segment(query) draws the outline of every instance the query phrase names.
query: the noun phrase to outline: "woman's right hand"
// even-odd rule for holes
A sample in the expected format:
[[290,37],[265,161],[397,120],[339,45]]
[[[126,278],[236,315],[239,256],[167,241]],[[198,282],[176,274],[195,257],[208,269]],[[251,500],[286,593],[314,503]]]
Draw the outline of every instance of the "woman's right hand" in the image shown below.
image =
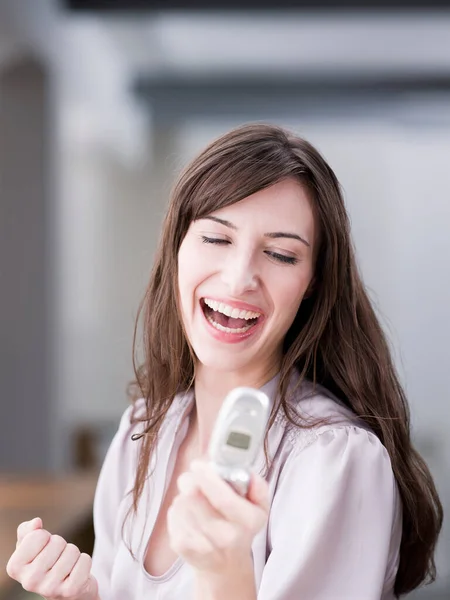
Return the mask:
[[96,579],[90,574],[91,568],[91,556],[81,553],[75,545],[68,543],[60,536],[51,534],[44,529],[40,517],[20,524],[17,530],[17,540],[16,549],[10,558],[6,569],[9,576],[19,582],[25,590],[42,596],[48,600],[98,600],[98,587]]

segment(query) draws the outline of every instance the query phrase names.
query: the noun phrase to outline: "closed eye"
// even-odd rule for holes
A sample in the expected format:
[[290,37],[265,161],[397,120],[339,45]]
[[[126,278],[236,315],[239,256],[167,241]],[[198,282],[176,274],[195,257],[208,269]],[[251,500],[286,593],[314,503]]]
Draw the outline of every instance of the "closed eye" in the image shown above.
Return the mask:
[[219,244],[223,245],[231,243],[229,242],[231,241],[220,238],[210,238],[205,236],[201,236],[202,238],[203,243],[210,244]]
[[[271,251],[265,251],[266,255],[267,255],[281,263],[286,264],[290,264],[294,265],[298,263],[298,258],[292,257],[275,252]],[[202,235],[202,242],[206,244],[227,245],[231,243],[230,241],[222,238],[213,238]]]
[[294,265],[297,264],[298,260],[297,258],[288,256],[274,252],[270,251],[266,251],[266,254],[278,261],[285,264],[290,264]]

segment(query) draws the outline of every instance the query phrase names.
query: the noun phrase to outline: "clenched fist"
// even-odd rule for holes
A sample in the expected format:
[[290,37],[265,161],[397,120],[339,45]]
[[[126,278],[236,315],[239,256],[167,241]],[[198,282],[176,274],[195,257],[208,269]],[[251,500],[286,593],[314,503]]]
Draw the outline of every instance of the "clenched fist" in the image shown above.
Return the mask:
[[91,559],[89,555],[80,552],[76,546],[67,542],[60,536],[51,534],[44,529],[40,517],[20,524],[17,531],[17,541],[16,548],[7,565],[7,572],[10,577],[18,581],[26,591],[32,592],[42,596],[48,600],[99,600],[97,580],[90,574],[91,566]]

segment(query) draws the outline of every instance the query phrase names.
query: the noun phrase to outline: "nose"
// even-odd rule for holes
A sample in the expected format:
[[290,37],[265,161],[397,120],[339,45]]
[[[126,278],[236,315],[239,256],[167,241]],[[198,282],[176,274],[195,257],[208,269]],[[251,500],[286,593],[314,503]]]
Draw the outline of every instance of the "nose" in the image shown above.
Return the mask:
[[258,287],[259,277],[256,264],[251,252],[230,253],[222,267],[221,277],[223,282],[227,287],[229,294],[235,297],[239,297],[251,291],[255,291]]

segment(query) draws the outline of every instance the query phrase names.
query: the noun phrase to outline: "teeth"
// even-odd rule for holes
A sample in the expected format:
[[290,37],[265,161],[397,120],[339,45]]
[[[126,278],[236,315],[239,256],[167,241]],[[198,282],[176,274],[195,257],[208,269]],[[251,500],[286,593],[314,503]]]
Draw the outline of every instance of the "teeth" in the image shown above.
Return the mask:
[[250,329],[253,325],[254,324],[251,324],[241,328],[235,328],[237,329],[222,326],[221,324],[215,322],[211,317],[207,317],[207,319],[214,327],[220,331],[228,333],[238,334],[239,333],[244,333]]
[[204,297],[204,303],[208,306],[213,310],[221,313],[232,318],[238,318],[248,320],[257,318],[261,316],[261,313],[256,312],[237,309],[223,303],[218,302]]
[[224,307],[222,308],[224,309],[219,311],[221,312],[227,316],[232,316],[232,313],[235,312],[235,309],[233,309],[229,306],[222,304],[221,303],[220,308]]

